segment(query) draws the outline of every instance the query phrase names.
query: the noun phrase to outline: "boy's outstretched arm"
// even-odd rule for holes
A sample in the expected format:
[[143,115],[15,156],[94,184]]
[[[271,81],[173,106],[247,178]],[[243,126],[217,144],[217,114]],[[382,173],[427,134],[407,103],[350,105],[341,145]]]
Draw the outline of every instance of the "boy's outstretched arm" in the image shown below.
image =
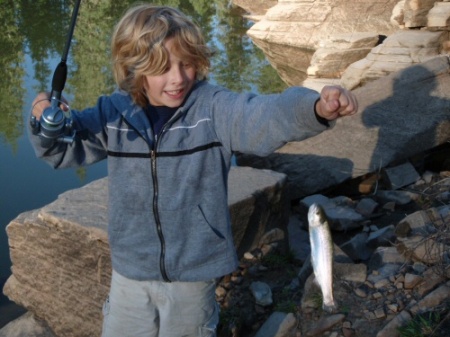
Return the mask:
[[358,104],[356,98],[353,93],[339,86],[325,86],[321,91],[320,95],[320,99],[316,102],[315,106],[315,110],[318,116],[330,121],[334,120],[340,117],[352,115],[356,113],[358,109]]

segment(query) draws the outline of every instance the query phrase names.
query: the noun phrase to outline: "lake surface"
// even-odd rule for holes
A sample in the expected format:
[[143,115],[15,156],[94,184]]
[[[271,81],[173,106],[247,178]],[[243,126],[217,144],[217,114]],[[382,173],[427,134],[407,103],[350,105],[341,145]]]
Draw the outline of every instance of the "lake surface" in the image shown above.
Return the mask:
[[[68,28],[75,1],[53,0],[17,0],[4,3],[0,12],[2,31],[0,38],[0,67],[2,74],[0,85],[0,279],[0,288],[11,274],[11,264],[5,226],[21,213],[41,207],[55,200],[59,194],[70,189],[77,188],[107,175],[105,161],[85,168],[56,170],[36,158],[27,138],[26,130],[32,101],[38,92],[50,90],[53,72],[59,62],[66,43]],[[152,2],[179,8],[195,20],[202,28],[209,45],[216,53],[212,61],[210,81],[237,91],[251,91],[259,93],[277,92],[285,88],[275,71],[268,63],[262,53],[245,34],[252,23],[244,18],[240,9],[230,6],[230,0],[170,0]],[[96,0],[82,0],[68,60],[68,77],[63,95],[70,100],[71,107],[77,109],[93,105],[99,95],[111,93],[114,89],[109,60],[109,38],[114,25],[132,1]],[[0,328],[19,313],[18,308],[1,293],[0,298]]]

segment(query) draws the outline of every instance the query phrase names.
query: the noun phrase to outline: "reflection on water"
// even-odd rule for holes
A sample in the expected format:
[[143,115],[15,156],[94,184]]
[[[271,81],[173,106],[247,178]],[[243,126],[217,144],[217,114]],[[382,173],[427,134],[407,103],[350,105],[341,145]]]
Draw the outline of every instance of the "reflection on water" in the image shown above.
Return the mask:
[[[75,170],[54,170],[35,158],[26,136],[25,127],[31,103],[37,92],[49,90],[53,72],[61,57],[75,0],[4,0],[0,13],[0,67],[2,74],[0,85],[0,268],[0,288],[10,274],[10,263],[5,226],[20,213],[44,206],[52,201],[61,193],[69,189],[76,188],[106,175],[106,163],[99,163],[87,168]],[[152,2],[177,7],[193,18],[202,28],[209,44],[216,52],[212,62],[211,81],[239,91],[253,91],[262,93],[277,92],[285,87],[260,50],[256,48],[245,34],[252,23],[243,18],[239,9],[231,7],[228,0],[159,0]],[[136,1],[92,0],[82,0],[68,62],[68,78],[64,93],[75,109],[94,104],[99,94],[109,94],[114,88],[109,62],[109,40],[112,27],[128,6]],[[0,328],[11,317],[17,315],[15,306],[0,294]]]

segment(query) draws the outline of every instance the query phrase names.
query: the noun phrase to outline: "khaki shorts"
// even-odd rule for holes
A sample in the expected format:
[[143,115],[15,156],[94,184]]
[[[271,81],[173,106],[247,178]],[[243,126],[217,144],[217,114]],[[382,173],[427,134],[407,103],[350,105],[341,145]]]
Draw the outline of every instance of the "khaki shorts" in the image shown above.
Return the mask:
[[219,308],[215,298],[215,282],[175,282],[169,283],[157,281],[139,281],[128,279],[113,270],[112,276],[110,294],[103,307],[103,313],[104,317],[102,337],[216,337],[216,329],[219,319]]

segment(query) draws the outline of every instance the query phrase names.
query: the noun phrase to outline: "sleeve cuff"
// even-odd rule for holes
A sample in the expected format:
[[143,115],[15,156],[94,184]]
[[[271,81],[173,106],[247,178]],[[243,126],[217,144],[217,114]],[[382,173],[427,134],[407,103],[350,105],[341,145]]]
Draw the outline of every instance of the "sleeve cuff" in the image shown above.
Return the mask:
[[316,105],[319,100],[320,102],[320,96],[314,103],[314,113],[316,118],[319,123],[328,127],[330,126],[330,124],[328,120],[318,115],[317,111],[316,110]]

